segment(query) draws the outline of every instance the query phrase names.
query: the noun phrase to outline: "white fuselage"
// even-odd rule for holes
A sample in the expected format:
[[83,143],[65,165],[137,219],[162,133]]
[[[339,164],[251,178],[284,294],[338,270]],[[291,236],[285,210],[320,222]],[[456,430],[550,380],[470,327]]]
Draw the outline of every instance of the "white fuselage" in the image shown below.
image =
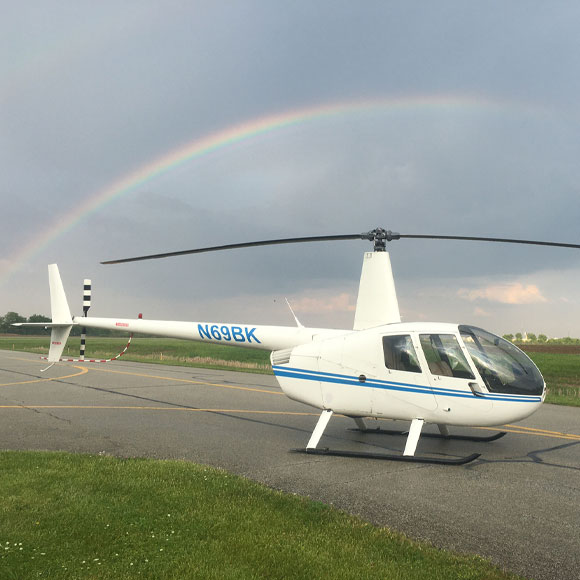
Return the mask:
[[[358,331],[220,323],[77,317],[74,322],[92,328],[119,330],[219,344],[227,344],[273,351],[271,356],[274,373],[284,393],[293,399],[320,409],[328,409],[351,416],[374,417],[408,420],[419,418],[431,423],[472,426],[492,426],[520,420],[532,414],[543,402],[544,394],[532,395],[490,392],[487,387],[461,339],[457,325],[430,323],[395,323]],[[422,341],[425,336],[453,337],[463,352],[471,377],[453,376],[436,369],[428,360]],[[412,372],[387,366],[384,343],[389,337],[398,339],[403,336],[417,358]]]
[[[492,426],[520,420],[535,412],[543,402],[544,394],[532,395],[490,392],[460,339],[457,324],[408,324],[400,323],[360,331],[302,345],[284,353],[272,353],[273,370],[283,390],[289,397],[316,407],[352,416],[369,417],[381,417],[405,420],[420,418],[431,423],[473,426]],[[468,378],[439,374],[434,365],[430,365],[421,346],[421,336],[434,335],[455,336],[463,351],[472,376]],[[408,336],[417,356],[418,366],[413,367],[413,372],[387,367],[382,342],[383,337],[394,337]]]

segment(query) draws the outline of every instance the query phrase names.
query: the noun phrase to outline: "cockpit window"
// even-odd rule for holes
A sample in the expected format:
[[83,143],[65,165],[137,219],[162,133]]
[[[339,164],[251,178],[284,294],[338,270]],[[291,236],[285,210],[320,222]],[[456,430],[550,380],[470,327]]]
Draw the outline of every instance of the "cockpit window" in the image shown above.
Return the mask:
[[539,371],[535,365],[522,351],[506,340],[479,328],[467,326],[459,326],[459,330],[464,343],[477,369],[490,392],[532,395],[542,395],[544,388],[544,381]]
[[430,371],[433,375],[446,376],[473,380],[475,378],[469,367],[467,360],[463,352],[455,335],[449,334],[421,334],[420,339],[421,345],[429,366]]
[[421,369],[417,357],[410,335],[397,335],[393,336],[383,336],[383,347],[385,364],[389,369],[409,372],[420,373]]

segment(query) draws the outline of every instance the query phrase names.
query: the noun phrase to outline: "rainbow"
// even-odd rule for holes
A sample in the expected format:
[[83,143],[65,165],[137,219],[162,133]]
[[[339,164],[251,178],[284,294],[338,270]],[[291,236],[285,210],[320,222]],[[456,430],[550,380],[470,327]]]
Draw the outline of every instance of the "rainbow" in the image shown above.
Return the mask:
[[243,122],[192,141],[159,157],[115,181],[103,189],[87,197],[84,202],[74,207],[47,227],[20,249],[5,269],[0,279],[0,284],[54,240],[68,232],[89,216],[105,207],[120,197],[141,187],[145,184],[170,172],[181,165],[226,147],[230,147],[268,133],[320,119],[338,117],[349,114],[404,110],[437,110],[480,109],[501,111],[508,107],[506,103],[473,96],[452,97],[442,95],[347,101],[323,104],[269,115]]

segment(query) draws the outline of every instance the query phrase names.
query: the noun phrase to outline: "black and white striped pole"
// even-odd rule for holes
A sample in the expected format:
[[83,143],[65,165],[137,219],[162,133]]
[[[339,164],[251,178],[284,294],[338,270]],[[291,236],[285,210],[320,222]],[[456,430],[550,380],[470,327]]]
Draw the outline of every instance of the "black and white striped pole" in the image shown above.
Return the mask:
[[[91,279],[84,279],[83,298],[83,316],[86,318],[91,305]],[[79,355],[80,361],[84,361],[85,357],[86,339],[86,327],[82,327],[81,332],[80,357]]]

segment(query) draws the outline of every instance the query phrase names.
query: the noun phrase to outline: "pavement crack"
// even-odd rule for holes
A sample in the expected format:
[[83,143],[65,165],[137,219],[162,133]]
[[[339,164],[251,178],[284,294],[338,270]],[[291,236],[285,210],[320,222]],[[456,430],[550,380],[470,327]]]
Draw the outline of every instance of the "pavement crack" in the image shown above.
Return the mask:
[[60,421],[69,425],[73,424],[71,420],[57,415],[56,414],[45,409],[40,409],[20,403],[20,407],[24,409],[35,413],[41,415],[47,416],[58,421]]

